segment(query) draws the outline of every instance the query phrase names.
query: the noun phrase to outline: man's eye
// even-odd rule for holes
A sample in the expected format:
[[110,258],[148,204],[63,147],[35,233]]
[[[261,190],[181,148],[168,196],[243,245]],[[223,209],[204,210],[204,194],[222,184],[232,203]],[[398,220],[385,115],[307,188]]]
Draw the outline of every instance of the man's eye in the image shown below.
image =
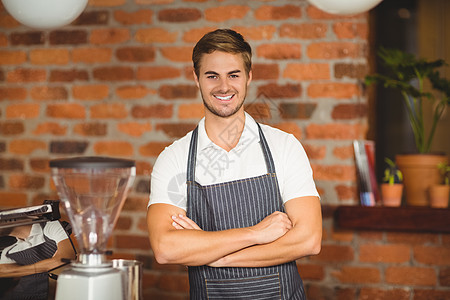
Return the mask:
[[215,79],[218,77],[214,75],[209,75],[208,77],[207,75],[207,79]]
[[237,78],[240,76],[233,74],[229,76],[231,77],[229,78]]

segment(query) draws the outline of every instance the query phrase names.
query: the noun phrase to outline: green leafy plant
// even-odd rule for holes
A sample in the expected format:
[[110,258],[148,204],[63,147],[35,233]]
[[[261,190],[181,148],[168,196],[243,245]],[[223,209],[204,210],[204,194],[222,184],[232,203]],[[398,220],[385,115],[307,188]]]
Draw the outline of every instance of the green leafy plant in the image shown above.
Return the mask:
[[438,168],[440,172],[444,179],[444,183],[445,185],[449,185],[450,183],[450,166],[446,163],[439,163],[438,166]]
[[403,176],[402,172],[398,169],[397,165],[390,159],[385,157],[385,161],[388,166],[384,171],[384,175],[383,182],[392,185],[396,183],[402,183],[403,181]]
[[[441,77],[437,69],[447,64],[442,59],[431,61],[423,59],[417,58],[412,54],[395,49],[380,48],[378,54],[387,70],[388,74],[375,74],[366,76],[365,80],[366,86],[375,83],[382,83],[384,87],[397,89],[401,92],[414,136],[417,149],[420,153],[429,153],[437,125],[447,105],[450,105],[450,80]],[[427,133],[424,124],[423,100],[431,101],[433,104],[431,127]],[[430,83],[434,92],[428,92],[424,90],[424,84],[427,79]]]

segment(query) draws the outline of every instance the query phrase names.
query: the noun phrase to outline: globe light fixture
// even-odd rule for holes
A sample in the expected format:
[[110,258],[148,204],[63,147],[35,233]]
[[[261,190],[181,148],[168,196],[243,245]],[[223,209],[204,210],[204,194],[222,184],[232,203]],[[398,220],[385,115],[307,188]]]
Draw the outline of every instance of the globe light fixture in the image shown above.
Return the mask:
[[331,14],[344,15],[357,14],[365,12],[371,9],[380,3],[383,0],[307,0],[312,4],[318,8],[323,11]]
[[60,27],[68,24],[75,20],[84,10],[89,0],[2,0],[4,7],[11,16],[19,22],[32,28],[41,29],[48,29]]

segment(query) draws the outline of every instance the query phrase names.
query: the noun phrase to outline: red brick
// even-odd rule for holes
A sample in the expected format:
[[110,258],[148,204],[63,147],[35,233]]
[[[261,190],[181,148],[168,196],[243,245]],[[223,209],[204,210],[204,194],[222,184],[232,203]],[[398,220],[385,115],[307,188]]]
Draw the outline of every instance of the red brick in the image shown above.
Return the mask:
[[333,25],[333,30],[338,38],[341,39],[354,39],[356,38],[367,39],[368,35],[368,28],[367,24],[363,23],[343,22],[338,22]]
[[288,83],[284,85],[280,85],[275,83],[269,83],[258,87],[258,90],[257,94],[259,95],[261,94],[270,99],[279,98],[295,98],[301,96],[301,85],[299,84],[292,84]]
[[289,63],[286,67],[282,77],[302,81],[307,80],[311,80],[330,79],[330,68],[328,64],[320,63],[301,64],[299,63]]
[[24,163],[22,160],[13,158],[8,159],[4,158],[0,158],[0,170],[3,171],[24,171]]
[[155,57],[155,49],[152,47],[126,47],[122,48],[119,48],[116,52],[116,57],[117,57],[119,61],[128,62],[150,62],[154,61]]
[[333,262],[348,262],[354,260],[354,253],[353,248],[349,246],[339,245],[322,245],[321,251],[319,255],[310,257],[310,261]]
[[8,208],[12,208],[23,207],[27,205],[27,194],[25,193],[14,192],[4,191],[0,191],[0,205],[3,209]]
[[291,18],[297,18],[295,19],[301,18],[301,7],[294,5],[286,5],[278,7],[274,6],[265,5],[258,8],[254,13],[254,17],[258,20],[285,20]]
[[93,70],[93,77],[96,79],[104,81],[121,81],[130,80],[134,79],[134,73],[133,68],[124,66],[110,66],[106,67],[99,67]]
[[130,33],[128,29],[124,28],[106,28],[104,29],[94,29],[91,31],[90,38],[90,43],[95,44],[116,44],[123,43],[129,40],[130,38]]
[[137,105],[133,107],[131,111],[131,115],[135,118],[171,118],[173,113],[173,105],[155,104],[153,105],[144,106],[142,105]]
[[363,79],[368,73],[368,65],[365,64],[337,63],[334,66],[334,74],[335,78],[342,78],[346,77],[359,79]]
[[167,4],[172,3],[176,0],[136,0],[134,1],[138,4],[146,5],[161,4]]
[[[0,122],[0,134],[4,136],[18,135],[24,133],[25,129],[23,122],[13,121],[7,121],[5,122]],[[4,152],[4,150],[1,151]]]
[[281,60],[286,59],[297,59],[301,58],[301,45],[297,44],[265,44],[257,47],[256,51],[259,57],[263,57],[269,59]]
[[87,48],[76,48],[72,50],[72,61],[75,63],[84,63],[88,64],[95,63],[106,63],[111,61],[112,55],[112,49],[108,48],[89,47]]
[[12,51],[0,50],[0,65],[17,65],[25,63],[27,60],[27,56],[25,51]]
[[159,93],[162,98],[171,100],[172,99],[195,99],[197,96],[198,89],[196,85],[183,85],[179,84],[181,85],[161,85],[159,89]]
[[123,103],[100,103],[102,104],[97,104],[90,107],[90,115],[92,119],[122,119],[127,117],[128,115],[127,109]]
[[345,266],[332,272],[332,276],[338,280],[343,283],[363,284],[380,283],[381,275],[379,269],[370,267],[359,267]]
[[178,118],[181,119],[201,119],[204,115],[204,107],[203,103],[193,103],[189,104],[185,103],[184,104],[180,104],[178,108]]
[[325,37],[327,33],[327,28],[328,28],[327,24],[321,23],[306,23],[304,24],[282,24],[280,27],[280,37],[285,38],[308,39],[320,39]]
[[422,286],[435,286],[437,282],[437,278],[435,270],[433,268],[421,267],[409,267],[398,266],[394,267],[387,267],[385,271],[385,282],[389,284],[394,284]]
[[362,57],[363,55],[360,45],[354,43],[348,42],[324,42],[320,43],[314,43],[307,46],[307,54],[309,58],[318,59],[332,59],[349,58],[353,58]]
[[93,147],[94,151],[97,155],[107,155],[121,157],[131,157],[133,154],[133,146],[131,143],[123,141],[101,141],[94,143]]
[[[133,222],[132,218],[121,215],[117,221],[115,228],[115,229],[122,230],[127,230],[131,229],[132,224]],[[127,199],[127,203],[128,201],[130,199]],[[124,211],[124,209],[121,210]]]
[[175,138],[180,138],[187,134],[187,133],[195,128],[197,124],[195,123],[183,123],[177,122],[179,123],[161,123],[157,124],[155,129],[158,131],[163,131],[167,136]]
[[17,21],[10,15],[5,13],[2,13],[0,20],[0,27],[5,28],[13,28],[21,26],[21,24]]
[[125,4],[126,2],[126,0],[90,0],[89,3],[90,6],[97,7],[112,7],[121,6]]
[[74,119],[84,119],[86,116],[85,107],[79,104],[73,103],[61,103],[59,104],[49,104],[47,107],[46,111],[46,115],[49,117],[55,118]]
[[439,272],[439,282],[441,286],[445,286],[449,287],[450,285],[450,268],[441,268]]
[[146,250],[150,249],[150,246],[148,236],[124,235],[116,235],[114,241],[115,239],[115,243],[116,247],[123,249],[141,249]]
[[171,47],[165,47],[161,49],[161,52],[164,57],[172,61],[177,62],[191,62],[192,48],[191,46],[180,46],[178,47],[175,46]]
[[[136,174],[139,175],[150,176],[151,174],[152,169],[152,165],[150,162],[146,161],[136,161]],[[148,203],[148,198],[147,201]]]
[[150,142],[140,147],[139,148],[139,154],[143,156],[152,157],[157,157],[165,148],[166,147],[170,145],[170,143],[168,142]]
[[422,264],[429,265],[436,265],[441,266],[446,265],[450,265],[450,248],[443,246],[439,247],[433,246],[426,246],[418,245],[413,247],[414,255],[414,259],[418,262]]
[[63,87],[56,87],[42,86],[39,86],[31,88],[30,94],[33,100],[64,100],[68,99],[68,94],[67,90]]
[[343,181],[353,181],[356,179],[355,170],[354,166],[340,165],[326,165],[312,164],[313,176],[315,180],[320,180]]
[[358,299],[363,300],[393,300],[391,299],[400,300],[409,300],[411,296],[410,297],[411,292],[405,289],[384,289],[376,288],[364,287],[360,289],[360,294]]
[[25,88],[19,87],[0,87],[0,101],[5,100],[25,100],[27,96],[27,91]]
[[313,5],[309,5],[307,8],[307,15],[312,19],[330,20],[333,19],[356,19],[360,18],[365,15],[364,14],[350,15],[340,15],[330,14],[323,11],[319,9]]
[[89,144],[87,141],[63,141],[59,139],[57,140],[59,141],[54,141],[50,142],[50,153],[59,154],[83,154],[86,150]]
[[250,7],[243,5],[220,5],[222,6],[217,6],[205,9],[204,13],[206,21],[219,22],[223,22],[234,19],[243,19],[247,14],[250,10]]
[[302,138],[302,130],[296,122],[283,121],[272,125],[275,127],[281,130],[292,134],[299,140],[303,139]]
[[354,157],[354,153],[353,146],[351,145],[347,145],[349,146],[335,147],[333,150],[333,155],[337,158],[344,160],[345,159],[353,158]]
[[203,27],[199,28],[194,28],[190,29],[183,33],[183,38],[182,38],[184,42],[195,44],[201,38],[207,33],[215,30],[218,27]]
[[176,78],[180,77],[181,73],[180,69],[170,66],[147,66],[145,67],[140,67],[137,69],[136,78],[139,80],[156,80]]
[[312,115],[316,109],[317,105],[316,103],[280,103],[279,108],[279,110],[280,114],[283,119],[307,119],[311,118]]
[[141,28],[137,30],[135,35],[134,38],[137,42],[145,44],[162,43],[173,43],[177,40],[178,34],[178,32],[171,32],[164,28]]
[[414,233],[392,232],[387,232],[386,237],[387,241],[391,243],[405,243],[414,245],[419,244],[435,244],[439,243],[439,236],[435,234],[427,233]]
[[117,127],[118,131],[122,132],[130,136],[135,137],[140,137],[146,133],[151,131],[152,127],[150,123],[128,122],[124,123],[121,123],[117,124]]
[[253,80],[261,80],[278,79],[279,75],[279,65],[277,64],[258,64],[258,63],[252,65]]
[[349,99],[353,97],[358,96],[360,93],[358,86],[356,84],[348,83],[313,83],[309,85],[307,90],[308,96],[312,98],[326,98],[345,99]]
[[93,122],[89,123],[85,123],[77,124],[74,127],[73,132],[80,135],[85,136],[105,136],[107,133],[107,124],[103,123]]
[[49,134],[53,135],[62,136],[66,134],[67,132],[67,125],[63,125],[59,123],[53,122],[46,122],[38,124],[33,132],[34,135],[38,135]]
[[6,34],[2,33],[0,33],[0,47],[4,47],[8,46],[8,39]]
[[402,244],[376,245],[377,244],[363,244],[359,246],[359,261],[364,262],[387,263],[401,263],[408,262],[411,257],[410,251],[410,247],[406,245]]
[[354,232],[350,231],[343,230],[341,229],[334,228],[331,230],[331,234],[329,234],[330,240],[334,241],[343,242],[351,242],[354,240],[355,236]]
[[68,64],[70,59],[69,57],[69,53],[68,49],[35,49],[30,51],[30,63],[38,65],[64,65]]
[[361,119],[367,116],[367,105],[363,103],[359,103],[355,104],[339,104],[333,107],[333,109],[331,113],[331,117],[336,120],[344,120]]
[[49,35],[49,41],[51,45],[75,45],[86,44],[87,42],[87,31],[81,30],[54,30],[56,31],[51,31]]
[[327,151],[325,146],[316,145],[304,144],[303,145],[304,149],[310,159],[324,159]]
[[446,300],[450,299],[450,291],[448,290],[436,290],[424,289],[422,290],[418,289],[414,289],[414,300]]
[[42,150],[46,150],[47,148],[47,144],[43,141],[39,140],[23,139],[18,139],[11,141],[9,145],[9,152],[12,154],[28,155],[36,151]]
[[83,81],[87,81],[89,78],[88,72],[85,70],[72,69],[70,70],[51,70],[50,75],[49,81],[52,82],[64,82]]
[[361,134],[361,130],[360,125],[356,124],[316,124],[312,123],[306,127],[306,133],[308,139],[320,139],[343,140],[351,140],[355,139],[360,138]]
[[43,69],[19,69],[21,68],[11,71],[7,72],[7,82],[17,83],[24,82],[42,82],[46,80],[47,72]]
[[38,117],[40,112],[40,106],[39,104],[27,103],[22,103],[18,104],[12,104],[7,106],[5,112],[7,118],[12,119],[10,118],[27,119],[33,119]]
[[324,266],[312,264],[297,264],[297,267],[302,279],[305,280],[323,280],[325,277],[325,271]]
[[94,11],[89,11],[85,10],[73,23],[72,21],[72,25],[80,26],[93,25],[107,25],[109,22],[109,12],[107,11],[102,11],[98,10]]
[[273,25],[261,25],[259,26],[250,26],[252,27],[236,26],[232,27],[234,30],[238,32],[244,36],[246,40],[271,40],[278,29]]
[[127,85],[129,86],[121,86],[116,89],[116,95],[123,99],[138,99],[143,98],[150,94],[156,94],[156,91],[154,90],[149,89],[142,85],[137,85],[133,86]]
[[33,171],[41,173],[45,173],[50,174],[49,159],[44,159],[36,158],[34,159],[30,159],[30,166]]
[[73,86],[72,89],[72,94],[75,99],[86,100],[102,100],[109,96],[109,87],[106,85],[97,84],[93,85],[83,85]]
[[193,8],[178,8],[174,9],[164,9],[158,12],[158,20],[162,21],[163,22],[180,23],[187,22],[191,22],[199,20],[202,16],[202,14],[200,10]]
[[152,24],[152,17],[153,11],[148,9],[143,9],[136,11],[132,12],[128,12],[123,10],[118,10],[114,11],[114,18],[115,20],[123,25],[145,24]]

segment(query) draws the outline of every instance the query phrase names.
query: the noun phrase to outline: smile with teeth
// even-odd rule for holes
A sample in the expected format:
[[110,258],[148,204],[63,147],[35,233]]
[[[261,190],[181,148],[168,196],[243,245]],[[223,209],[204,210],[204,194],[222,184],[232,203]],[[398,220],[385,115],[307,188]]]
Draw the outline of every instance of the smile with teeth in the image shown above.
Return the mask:
[[221,96],[215,95],[216,98],[222,101],[227,101],[231,99],[234,95],[233,94],[231,95],[225,96]]

